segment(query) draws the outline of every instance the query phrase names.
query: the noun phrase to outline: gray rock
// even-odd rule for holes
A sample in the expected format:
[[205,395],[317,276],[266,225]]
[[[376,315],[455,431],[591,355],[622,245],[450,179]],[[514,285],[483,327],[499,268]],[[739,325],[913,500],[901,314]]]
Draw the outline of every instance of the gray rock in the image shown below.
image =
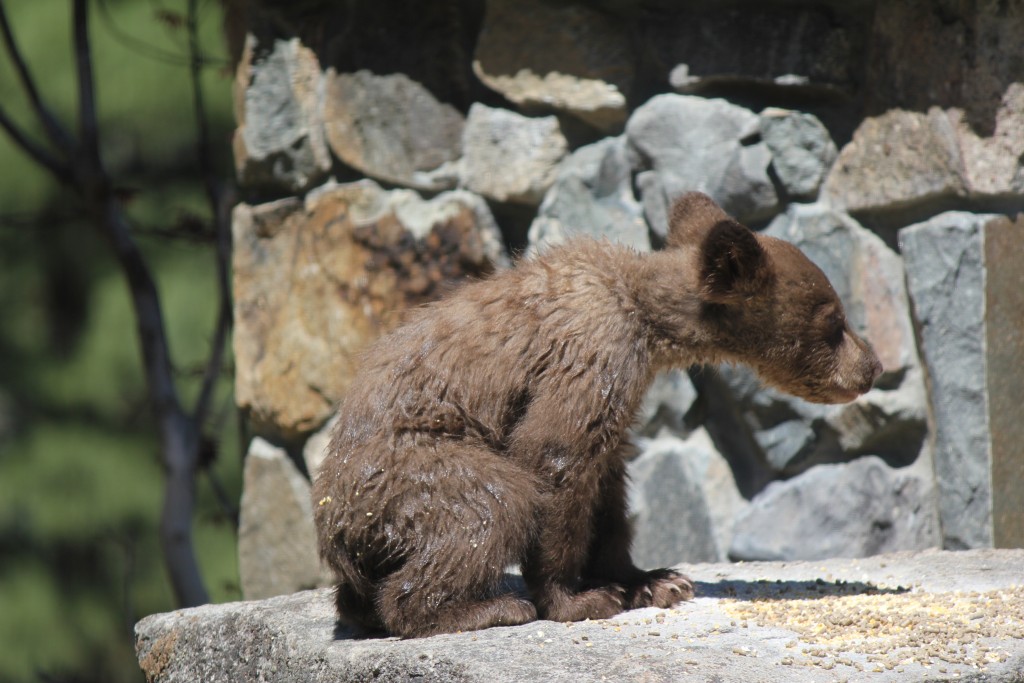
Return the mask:
[[316,55],[296,39],[275,41],[269,52],[260,51],[251,36],[247,39],[245,50],[236,76],[236,99],[238,124],[233,143],[237,177],[242,186],[300,192],[318,182],[330,171],[332,163],[322,124],[324,88],[323,77]]
[[606,238],[647,252],[651,247],[647,225],[643,218],[641,206],[633,196],[631,176],[624,140],[620,137],[605,139],[577,150],[563,160],[559,167],[554,185],[548,191],[531,226],[528,236],[531,251],[546,245],[559,244],[572,235],[585,235],[598,238]]
[[819,466],[786,481],[771,483],[736,520],[729,556],[735,560],[809,560],[836,557],[861,557],[900,550],[914,550],[937,546],[939,539],[932,484],[922,476],[888,467],[880,458],[869,456],[848,463]]
[[881,213],[940,204],[944,200],[965,194],[966,187],[962,172],[962,162],[954,128],[943,111],[934,107],[925,112],[894,110],[864,120],[855,132],[852,141],[843,147],[825,182],[823,196],[835,207],[854,213]]
[[794,199],[807,200],[815,199],[826,174],[837,156],[837,149],[824,125],[814,115],[788,110],[769,108],[760,113],[760,125],[762,137],[772,155],[772,165],[787,194]]
[[303,446],[303,459],[311,482],[315,480],[320,467],[327,454],[327,450],[334,428],[337,423],[337,413],[326,422],[322,428],[310,435]]
[[[682,565],[680,569],[697,581],[698,598],[673,610],[635,610],[608,620],[563,624],[550,622],[409,640],[389,638],[356,639],[337,625],[330,590],[315,590],[258,602],[212,605],[149,616],[136,624],[136,652],[147,681],[223,683],[239,681],[347,683],[415,681],[595,683],[602,681],[639,681],[657,683],[713,678],[722,681],[831,683],[838,680],[883,682],[964,680],[1019,681],[1024,674],[1024,640],[1017,633],[1022,621],[1019,605],[1000,597],[1019,589],[1023,550],[903,553],[864,559],[803,562]],[[929,655],[926,628],[938,628],[943,635],[936,655]],[[763,606],[772,607],[769,620],[748,615]],[[824,643],[815,628],[838,636],[838,643]],[[971,603],[964,598],[969,591],[979,591]],[[970,620],[977,613],[993,616],[989,619]],[[835,630],[845,616],[849,625]]]
[[[742,221],[749,222],[764,219],[777,210],[778,198],[767,173],[771,155],[764,142],[754,142],[759,132],[759,118],[750,111],[721,100],[669,94],[655,96],[635,111],[626,124],[626,135],[633,158],[632,164],[636,172],[653,171],[654,175],[646,175],[641,186],[645,211],[649,219],[666,214],[665,204],[686,191],[698,190],[709,194],[729,213]],[[662,225],[651,225],[656,234],[664,234],[667,228]]]
[[920,335],[922,350],[930,381],[929,394],[934,418],[935,440],[935,471],[941,495],[939,500],[944,546],[953,549],[990,546],[992,542],[990,461],[985,366],[985,287],[983,253],[983,227],[996,217],[951,211],[899,232],[907,273],[907,280]]
[[637,418],[640,434],[654,436],[664,429],[681,436],[687,431],[683,420],[697,399],[697,393],[690,378],[685,372],[673,369],[658,374],[645,396]]
[[453,188],[457,181],[456,161],[462,153],[463,115],[450,104],[439,102],[424,86],[401,73],[379,75],[363,69],[353,73],[338,73],[329,68],[326,75],[324,123],[331,150],[346,164],[374,178],[419,189],[434,191]]
[[254,600],[292,593],[296,591],[330,584],[330,574],[322,568],[317,554],[309,484],[292,463],[284,451],[257,437],[252,442],[245,460],[243,493],[241,498],[239,533],[239,570],[242,593],[245,599]]
[[670,566],[682,561],[695,562],[724,560],[731,539],[734,519],[747,506],[738,491],[729,466],[714,447],[706,432],[700,430],[685,441],[669,435],[645,442],[641,454],[629,464],[631,517],[634,525],[633,560],[641,567],[652,568]]
[[633,56],[626,26],[584,4],[554,4],[536,0],[489,0],[474,55],[473,70],[483,83],[525,109],[551,108],[568,113],[603,131],[619,130],[627,117],[626,95],[633,86]]
[[496,201],[538,205],[555,180],[557,165],[567,152],[568,145],[555,116],[529,118],[507,110],[474,103],[470,109],[463,136],[463,157],[460,170],[461,186]]

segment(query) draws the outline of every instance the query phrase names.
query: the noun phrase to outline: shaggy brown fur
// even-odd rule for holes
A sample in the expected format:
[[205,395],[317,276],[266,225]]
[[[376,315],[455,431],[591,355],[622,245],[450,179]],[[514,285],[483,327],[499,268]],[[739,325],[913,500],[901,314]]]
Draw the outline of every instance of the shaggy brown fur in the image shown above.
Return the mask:
[[[406,324],[373,345],[341,406],[339,422],[313,491],[321,555],[338,575],[337,606],[342,619],[407,638],[522,623],[541,618],[562,621],[607,618],[623,610],[645,606],[667,607],[693,596],[692,582],[672,570],[641,571],[630,560],[626,501],[625,462],[629,447],[624,436],[656,371],[706,362],[733,361],[750,364],[766,382],[814,402],[845,402],[868,390],[882,369],[872,350],[847,326],[840,301],[822,272],[790,244],[753,233],[727,216],[708,197],[695,193],[682,197],[674,206],[666,250],[645,255],[609,243],[581,240],[565,245],[417,311]],[[533,602],[498,591],[506,566],[520,564]]]

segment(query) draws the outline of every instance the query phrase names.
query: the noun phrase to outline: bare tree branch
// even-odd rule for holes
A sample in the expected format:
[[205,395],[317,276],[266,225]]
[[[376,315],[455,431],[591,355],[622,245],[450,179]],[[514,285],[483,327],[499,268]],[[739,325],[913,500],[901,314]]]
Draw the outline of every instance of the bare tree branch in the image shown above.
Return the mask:
[[88,0],[73,0],[73,28],[75,59],[78,78],[79,106],[79,142],[82,147],[82,152],[92,172],[100,172],[102,167],[100,161],[98,141],[98,126],[95,103],[95,90],[93,81],[92,62],[88,32]]
[[34,81],[15,41],[7,16],[3,0],[0,0],[0,29],[7,52],[13,64],[31,105],[52,143],[63,152],[70,154],[73,147],[70,136],[48,109],[44,106]]
[[72,174],[69,168],[32,140],[21,130],[17,126],[1,107],[0,110],[0,125],[8,134],[12,141],[37,163],[52,173],[61,184],[69,184],[72,180]]
[[34,81],[17,48],[4,8],[0,0],[0,32],[34,110],[56,149],[67,157],[66,161],[57,158],[29,138],[0,107],[0,126],[28,155],[80,195],[97,229],[108,241],[127,280],[136,321],[149,397],[159,426],[162,460],[166,474],[165,495],[160,524],[161,545],[176,600],[183,607],[209,602],[195,555],[192,534],[196,481],[200,463],[201,423],[208,410],[213,385],[222,367],[231,312],[227,273],[230,250],[228,194],[220,191],[209,160],[209,137],[199,80],[200,58],[195,37],[195,1],[190,1],[191,72],[199,134],[197,150],[204,182],[216,225],[220,303],[214,341],[195,412],[191,415],[183,409],[175,382],[166,328],[158,290],[151,272],[136,243],[118,193],[102,163],[89,32],[88,0],[72,0],[74,56],[78,80],[79,139],[76,143],[56,121],[42,101]]
[[155,281],[131,234],[130,227],[118,201],[109,189],[109,182],[96,185],[100,195],[86,198],[93,210],[95,221],[107,237],[128,280],[143,357],[143,365],[161,436],[161,452],[166,475],[165,496],[160,526],[161,543],[170,578],[178,603],[184,607],[209,602],[193,549],[191,528],[195,499],[195,479],[198,465],[199,431],[194,421],[182,411],[174,381],[163,314]]

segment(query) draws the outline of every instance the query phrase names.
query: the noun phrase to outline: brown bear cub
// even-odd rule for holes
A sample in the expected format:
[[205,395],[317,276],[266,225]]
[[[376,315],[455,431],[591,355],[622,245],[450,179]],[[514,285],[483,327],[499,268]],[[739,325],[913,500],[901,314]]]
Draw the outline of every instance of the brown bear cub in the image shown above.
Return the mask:
[[[791,244],[754,233],[729,217],[707,196],[692,192],[674,203],[665,250],[643,254],[611,243],[575,240],[414,312],[404,325],[372,345],[340,408],[340,420],[313,490],[320,554],[337,575],[336,605],[343,621],[407,638],[525,623],[540,618],[561,621],[607,618],[627,609],[649,606],[666,608],[694,596],[691,581],[670,569],[644,571],[632,564],[626,501],[627,430],[655,373],[663,369],[724,361],[747,363],[769,384],[813,402],[846,402],[867,391],[882,370],[876,355],[848,326],[841,303],[822,271]],[[532,602],[499,590],[506,567],[519,564]]]

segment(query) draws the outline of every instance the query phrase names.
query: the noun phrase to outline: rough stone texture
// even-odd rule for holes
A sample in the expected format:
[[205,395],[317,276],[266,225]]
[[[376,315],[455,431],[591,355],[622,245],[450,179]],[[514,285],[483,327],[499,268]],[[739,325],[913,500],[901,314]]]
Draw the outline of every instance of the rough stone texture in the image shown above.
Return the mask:
[[[994,129],[991,135],[979,134],[971,124],[969,111],[958,108],[949,109],[949,116],[956,128],[960,148],[968,194],[973,197],[999,197],[1024,194],[1024,82],[1015,82],[1007,86],[994,117]],[[1024,73],[1018,77],[1024,81]]]
[[770,108],[760,112],[760,126],[762,138],[772,154],[772,165],[786,193],[793,199],[812,200],[816,198],[820,187],[837,154],[837,149],[824,125],[813,115],[784,109]]
[[634,525],[633,559],[640,567],[653,568],[675,565],[680,562],[725,561],[732,537],[733,522],[747,504],[739,493],[728,464],[717,451],[705,430],[698,430],[687,440],[665,435],[650,441],[641,441],[643,452],[629,465],[631,518]]
[[331,150],[346,164],[374,178],[419,189],[432,191],[454,188],[457,182],[457,173],[454,163],[461,154],[464,119],[461,113],[449,104],[439,102],[425,87],[401,73],[379,75],[363,69],[353,73],[337,73],[331,68],[326,75],[324,123]]
[[292,463],[283,449],[276,448],[257,436],[251,443],[245,460],[243,493],[240,508],[239,539],[239,568],[242,593],[245,598],[251,600],[289,594],[296,591],[330,584],[330,573],[322,567],[317,554],[309,484]]
[[633,60],[630,42],[625,26],[615,19],[582,4],[557,5],[539,0],[488,0],[485,18],[474,56],[473,70],[484,83],[522,108],[553,108],[571,114],[603,131],[620,129],[627,116],[626,98],[632,86]]
[[291,198],[257,206],[240,205],[233,216],[234,254],[236,401],[248,414],[257,432],[291,439],[314,430],[324,422],[351,377],[360,349],[382,332],[393,327],[406,307],[437,298],[447,286],[464,278],[485,275],[504,259],[499,235],[483,199],[464,192],[445,193],[427,202],[409,190],[386,192],[370,180],[344,185],[328,185],[307,196],[305,203]]
[[674,369],[657,374],[641,405],[636,421],[639,426],[639,433],[648,436],[654,436],[666,429],[673,434],[682,435],[688,431],[683,420],[697,399],[697,392],[686,372]]
[[951,211],[899,232],[907,273],[907,281],[920,336],[922,353],[929,372],[930,398],[935,434],[935,471],[940,491],[939,506],[944,548],[986,547],[992,545],[990,456],[985,391],[985,303],[983,249],[983,227],[995,217]]
[[852,141],[843,147],[825,183],[824,194],[833,205],[853,213],[891,211],[929,203],[935,204],[966,193],[966,187],[962,173],[962,161],[954,127],[941,108],[931,107],[927,113],[897,110],[864,120],[855,132]]
[[993,542],[996,547],[1024,547],[1024,488],[1020,484],[1024,479],[1024,424],[1019,411],[1020,397],[1024,396],[1024,335],[1021,330],[1024,319],[1024,238],[1024,217],[1018,215],[1016,221],[999,220],[988,223],[985,228],[986,326],[985,330],[987,399],[991,456]]
[[[673,610],[648,609],[628,612],[610,620],[565,624],[545,622],[416,640],[356,639],[337,627],[329,590],[316,590],[259,602],[207,606],[147,617],[136,625],[136,648],[141,666],[150,683],[253,681],[393,682],[412,680],[498,683],[537,680],[564,683],[631,681],[654,683],[707,678],[755,683],[780,681],[833,682],[837,680],[890,682],[964,680],[1015,681],[1024,676],[1024,618],[1018,597],[1024,550],[884,554],[868,559],[803,562],[684,565],[679,568],[696,580],[698,598]],[[774,607],[771,620],[749,615],[753,608]],[[906,658],[887,669],[889,651]],[[829,643],[815,636],[815,631],[839,635]],[[903,622],[908,627],[882,630],[881,626]]]
[[642,251],[650,250],[651,244],[647,224],[644,220],[642,208],[633,195],[631,174],[624,138],[618,137],[605,139],[577,150],[563,160],[559,167],[555,182],[546,195],[531,226],[528,236],[531,249],[562,242],[571,235],[585,235],[623,243]]
[[734,560],[810,560],[834,557],[864,557],[886,552],[934,547],[939,539],[933,487],[930,481],[914,473],[889,467],[879,458],[868,456],[849,463],[818,466],[789,480],[772,483],[736,519],[729,555]]
[[537,205],[554,181],[557,165],[567,152],[568,145],[555,116],[529,118],[506,110],[474,103],[469,112],[463,136],[463,156],[460,174],[462,187],[497,201]]
[[292,192],[302,191],[324,178],[331,168],[332,162],[323,131],[323,75],[316,55],[296,39],[275,41],[271,46],[258,46],[250,35],[236,72],[235,95],[237,125],[233,141],[236,172],[240,184],[247,187],[270,188]]
[[[638,181],[647,217],[664,216],[670,200],[687,191],[698,190],[709,194],[728,212],[741,221],[750,222],[769,217],[777,208],[778,198],[767,173],[771,157],[768,147],[762,142],[753,142],[759,134],[759,118],[750,111],[719,99],[709,100],[697,97],[669,94],[654,97],[637,109],[627,122],[626,135],[634,160],[632,165],[636,171],[654,171]],[[653,224],[652,229],[659,234],[666,234],[666,226]]]

